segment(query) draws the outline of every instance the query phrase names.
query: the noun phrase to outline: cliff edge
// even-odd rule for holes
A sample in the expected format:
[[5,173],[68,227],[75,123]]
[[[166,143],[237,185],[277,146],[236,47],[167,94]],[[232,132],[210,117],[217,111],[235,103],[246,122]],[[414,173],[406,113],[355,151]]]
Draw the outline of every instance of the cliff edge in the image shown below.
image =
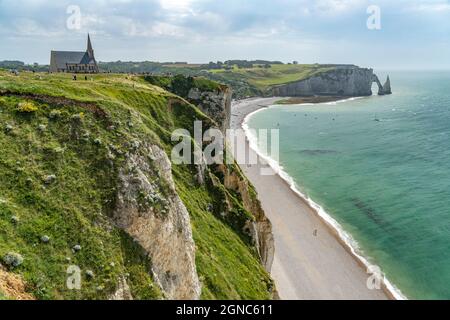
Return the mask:
[[368,96],[372,95],[372,84],[376,83],[379,89],[378,94],[382,95],[391,93],[389,76],[385,85],[383,86],[376,75],[373,73],[373,69],[363,68],[355,66],[346,66],[337,66],[331,70],[325,71],[311,77],[299,81],[295,81],[284,84],[274,86],[269,89],[270,94],[274,96],[290,97],[319,95],[324,96],[346,96],[351,97],[364,96]]
[[[0,142],[3,147],[0,157],[0,268],[6,276],[0,278],[0,297],[12,298],[16,295],[28,299],[243,299],[248,300],[271,299],[276,291],[269,273],[273,247],[270,224],[260,209],[254,192],[238,166],[173,165],[168,158],[174,146],[171,135],[174,130],[182,128],[194,135],[194,120],[202,121],[204,128],[226,128],[228,121],[231,92],[225,87],[205,79],[162,79],[170,88],[161,83],[153,84],[143,77],[122,75],[95,75],[92,81],[75,81],[67,74],[35,74],[26,72],[16,75],[0,70]],[[17,279],[17,285],[11,287],[4,279]]]

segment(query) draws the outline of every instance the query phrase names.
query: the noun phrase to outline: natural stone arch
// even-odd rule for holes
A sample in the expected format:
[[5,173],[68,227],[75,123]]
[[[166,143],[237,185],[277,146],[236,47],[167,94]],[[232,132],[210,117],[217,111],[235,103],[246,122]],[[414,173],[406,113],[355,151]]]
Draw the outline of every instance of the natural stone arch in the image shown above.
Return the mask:
[[377,75],[375,74],[373,74],[373,78],[372,82],[376,83],[378,87],[378,95],[384,95],[383,85],[381,83]]
[[382,85],[377,75],[375,74],[373,74],[373,82],[374,82],[378,85],[379,91],[378,90],[378,95],[383,95],[392,94],[389,75],[388,77],[387,75],[387,79],[384,85]]

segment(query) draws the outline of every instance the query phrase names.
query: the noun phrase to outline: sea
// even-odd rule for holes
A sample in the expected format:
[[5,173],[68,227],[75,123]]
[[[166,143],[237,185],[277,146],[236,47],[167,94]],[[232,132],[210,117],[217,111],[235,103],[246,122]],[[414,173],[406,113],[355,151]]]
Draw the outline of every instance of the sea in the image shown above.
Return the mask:
[[[337,102],[310,105],[276,105],[258,111],[247,117],[245,124],[249,129],[279,129],[280,143],[279,159],[276,164],[284,177],[296,191],[316,207],[323,218],[331,222],[355,253],[369,264],[378,266],[397,295],[410,299],[450,299],[450,71],[389,71],[393,94],[386,96],[377,96],[377,86],[373,87],[374,95],[370,97],[354,98]],[[387,72],[379,77],[384,80]]]

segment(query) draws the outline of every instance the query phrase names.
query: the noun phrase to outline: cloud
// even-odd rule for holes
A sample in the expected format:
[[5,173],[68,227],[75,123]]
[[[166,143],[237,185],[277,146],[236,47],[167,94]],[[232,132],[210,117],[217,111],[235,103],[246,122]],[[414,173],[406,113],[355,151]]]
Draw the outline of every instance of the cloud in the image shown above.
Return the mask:
[[[252,32],[260,28],[261,31],[278,29],[281,24],[284,30],[294,31],[309,29],[310,33],[314,33],[314,29],[321,31],[321,25],[328,26],[335,23],[336,28],[354,21],[365,19],[365,10],[372,1],[364,0],[231,0],[224,1],[208,0],[64,0],[57,1],[43,0],[24,0],[8,1],[2,0],[0,4],[0,25],[12,35],[25,36],[30,30],[32,35],[48,32],[50,36],[57,36],[63,33],[70,34],[69,30],[65,30],[65,22],[68,17],[66,11],[68,6],[74,4],[80,7],[82,14],[82,32],[89,31],[112,36],[132,36],[139,37],[172,36],[199,34],[203,36],[212,36],[237,34],[247,31]],[[448,1],[440,0],[406,0],[394,1],[381,0],[377,1],[382,8],[391,8],[398,11],[396,7],[412,11],[432,12],[436,14],[449,11],[450,5]]]
[[[262,57],[273,60],[287,59],[291,60],[337,62],[348,56],[348,61],[381,61],[380,55],[370,54],[380,48],[388,50],[395,60],[394,48],[398,48],[398,61],[402,62],[401,55],[405,52],[416,52],[418,47],[433,48],[439,46],[441,52],[450,54],[443,42],[448,42],[450,3],[444,0],[228,0],[54,0],[0,0],[0,41],[9,48],[0,52],[0,61],[8,56],[31,60],[47,61],[49,49],[76,48],[78,43],[84,44],[86,32],[92,33],[97,52],[107,59],[138,59],[206,61],[218,59]],[[382,31],[369,31],[366,27],[367,14],[366,10],[369,3],[381,6]],[[81,29],[72,31],[66,27],[68,5],[79,5],[82,14]],[[420,52],[421,61],[426,60],[426,55]]]
[[336,14],[340,14],[343,12],[349,13],[347,12],[355,10],[362,6],[367,4],[367,1],[363,0],[317,0],[313,6],[316,12]]
[[439,1],[432,1],[432,0],[428,2],[423,2],[421,1],[417,3],[412,4],[409,8],[410,11],[415,11],[425,13],[433,13],[437,14],[442,13],[446,13],[450,12],[450,3],[447,1],[443,1],[437,0]]
[[[273,35],[283,32],[287,34],[305,34],[306,29],[311,36],[319,36],[332,38],[346,33],[355,34],[363,31],[367,5],[372,2],[365,0],[230,0],[225,1],[207,0],[63,0],[58,1],[42,0],[18,0],[14,1],[0,1],[0,30],[4,30],[3,34],[12,37],[40,36],[47,37],[59,37],[68,36],[74,32],[99,34],[111,37],[128,37],[147,38],[170,37],[179,38],[185,36],[201,38],[229,37],[246,33],[250,36]],[[400,0],[401,6],[414,10],[439,12],[448,10],[450,6],[447,1]],[[79,5],[82,15],[81,30],[67,30],[65,25],[68,17],[66,12],[68,5]],[[379,0],[380,5],[384,7],[395,8],[391,1]]]
[[159,0],[161,7],[165,10],[175,11],[180,12],[188,12],[192,10],[192,4],[196,1],[194,0]]

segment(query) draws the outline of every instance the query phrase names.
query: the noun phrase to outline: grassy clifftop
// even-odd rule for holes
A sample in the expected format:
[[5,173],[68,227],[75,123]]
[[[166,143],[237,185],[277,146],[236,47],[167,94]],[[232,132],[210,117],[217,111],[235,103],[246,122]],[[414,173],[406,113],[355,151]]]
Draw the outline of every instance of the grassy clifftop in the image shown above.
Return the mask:
[[228,85],[232,87],[237,98],[241,98],[249,96],[263,96],[271,93],[270,90],[272,86],[303,80],[321,73],[335,69],[337,65],[302,64],[295,65],[293,64],[274,64],[267,68],[262,65],[251,68],[239,68],[235,67],[231,70],[221,69],[208,71],[207,77],[214,80]]
[[[145,141],[159,146],[169,154],[174,144],[170,139],[171,132],[180,127],[193,132],[193,120],[202,120],[209,126],[213,122],[195,107],[177,96],[149,83],[142,78],[113,75],[98,75],[88,80],[72,81],[70,75],[55,75],[26,73],[16,76],[0,70],[0,204],[0,263],[6,272],[20,276],[25,284],[25,291],[38,299],[106,299],[117,290],[121,278],[125,278],[135,299],[164,299],[164,294],[152,278],[151,262],[141,247],[111,221],[110,216],[115,204],[117,189],[118,170],[124,163],[127,152],[134,146],[134,141]],[[256,251],[248,236],[241,229],[241,221],[252,218],[251,213],[245,210],[238,194],[224,188],[219,174],[215,184],[199,184],[195,176],[197,171],[193,166],[173,166],[173,175],[178,193],[189,212],[196,249],[196,264],[204,299],[266,299],[271,297],[272,281],[261,265]],[[78,266],[82,272],[82,290],[69,290],[66,285],[67,268],[72,265]],[[221,208],[226,199],[232,199],[234,205],[228,217],[221,216]],[[22,259],[15,267],[7,262],[12,253]],[[238,166],[229,169],[239,171]]]
[[248,69],[243,69],[235,68],[231,70],[214,70],[213,73],[221,75],[226,78],[228,77],[232,78],[235,77],[243,80],[263,91],[267,89],[271,86],[302,80],[313,76],[323,72],[329,71],[334,69],[334,66],[324,65],[283,65],[273,65],[269,68],[258,68],[256,67]]

